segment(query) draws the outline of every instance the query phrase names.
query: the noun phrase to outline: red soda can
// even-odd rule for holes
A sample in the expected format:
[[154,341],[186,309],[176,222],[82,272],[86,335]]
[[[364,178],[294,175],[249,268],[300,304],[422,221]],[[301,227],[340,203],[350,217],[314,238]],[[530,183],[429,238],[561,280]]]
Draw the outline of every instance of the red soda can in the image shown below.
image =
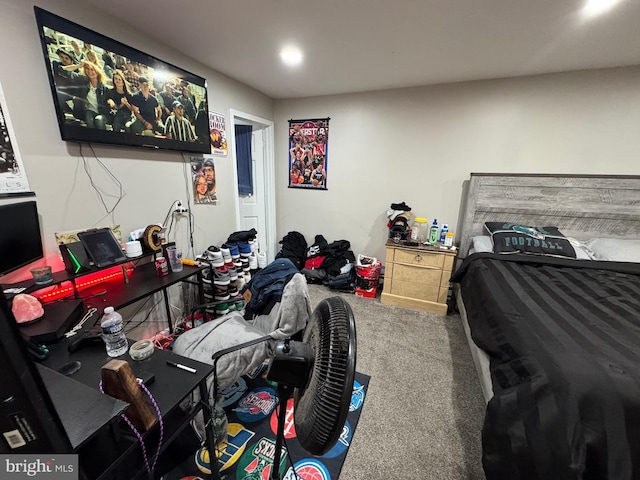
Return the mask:
[[155,261],[156,272],[158,276],[164,276],[168,274],[168,264],[166,258],[162,257],[158,257]]

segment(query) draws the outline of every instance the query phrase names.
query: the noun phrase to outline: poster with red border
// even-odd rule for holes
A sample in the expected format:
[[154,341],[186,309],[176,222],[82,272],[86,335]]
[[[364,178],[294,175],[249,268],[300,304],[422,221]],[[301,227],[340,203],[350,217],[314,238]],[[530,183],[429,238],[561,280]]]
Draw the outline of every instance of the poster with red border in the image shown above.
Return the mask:
[[329,118],[320,119],[289,120],[289,127],[288,131],[289,141],[289,188],[303,188],[317,190],[327,190],[327,166],[328,156]]
[[212,155],[222,156],[226,156],[228,152],[226,133],[226,118],[224,114],[217,113],[210,111],[208,112],[209,120],[209,126],[211,149]]

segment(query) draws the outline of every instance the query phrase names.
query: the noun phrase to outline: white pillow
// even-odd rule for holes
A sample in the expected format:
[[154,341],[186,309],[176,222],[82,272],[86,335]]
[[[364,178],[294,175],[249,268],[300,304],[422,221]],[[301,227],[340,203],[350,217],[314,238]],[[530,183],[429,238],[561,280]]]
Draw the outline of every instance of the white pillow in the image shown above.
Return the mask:
[[493,253],[493,243],[491,237],[486,235],[480,235],[472,237],[474,253]]
[[575,251],[577,260],[597,260],[597,259],[592,251],[586,244],[581,242],[574,238],[568,237],[567,238],[573,247]]
[[640,263],[640,239],[597,238],[586,241],[585,243],[593,252],[597,260],[628,262],[633,262]]

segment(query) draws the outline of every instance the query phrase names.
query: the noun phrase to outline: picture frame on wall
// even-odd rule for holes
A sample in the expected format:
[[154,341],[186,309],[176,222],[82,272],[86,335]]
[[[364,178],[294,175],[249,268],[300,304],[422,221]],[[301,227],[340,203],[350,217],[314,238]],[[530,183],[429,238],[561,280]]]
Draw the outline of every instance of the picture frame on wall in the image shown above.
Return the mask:
[[17,143],[15,133],[10,119],[5,97],[0,83],[0,197],[35,195],[30,189],[29,184]]
[[217,204],[217,185],[214,158],[208,157],[191,157],[191,166],[193,185],[193,191],[194,205],[213,205]]
[[209,118],[209,129],[211,148],[211,154],[218,156],[227,156],[228,152],[226,133],[226,118],[224,114],[208,111]]
[[317,119],[289,120],[288,132],[289,138],[289,188],[301,188],[317,190],[327,190],[327,163],[328,157],[329,117]]

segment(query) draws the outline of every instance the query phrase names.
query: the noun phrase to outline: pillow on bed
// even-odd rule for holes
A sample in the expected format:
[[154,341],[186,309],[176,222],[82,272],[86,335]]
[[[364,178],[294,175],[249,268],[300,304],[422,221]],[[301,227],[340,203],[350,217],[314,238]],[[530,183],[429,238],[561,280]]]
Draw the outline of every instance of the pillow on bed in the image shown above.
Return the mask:
[[473,253],[493,253],[493,244],[490,236],[484,235],[480,235],[472,237],[473,247]]
[[640,263],[640,240],[636,239],[597,238],[586,241],[585,244],[592,250],[596,260],[627,262],[635,262]]
[[561,257],[576,258],[576,252],[568,239],[561,233],[557,227],[550,226],[538,227],[534,227],[511,223],[503,222],[486,222],[485,227],[491,236],[493,244],[493,249],[494,253],[508,254],[515,253],[520,253],[559,256]]

